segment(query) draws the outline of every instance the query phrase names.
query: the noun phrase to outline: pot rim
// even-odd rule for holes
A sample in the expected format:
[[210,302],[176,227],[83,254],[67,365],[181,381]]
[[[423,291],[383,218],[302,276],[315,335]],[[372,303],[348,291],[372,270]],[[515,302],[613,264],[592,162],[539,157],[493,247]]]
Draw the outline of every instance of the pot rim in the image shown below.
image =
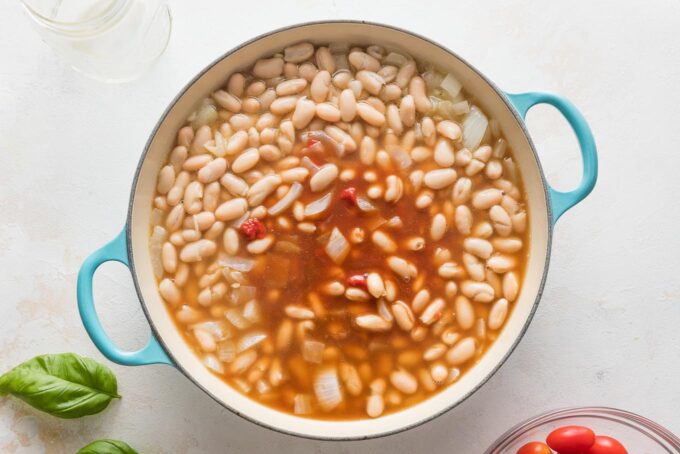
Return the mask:
[[[505,363],[517,347],[528,329],[542,296],[549,268],[554,223],[548,185],[534,144],[528,131],[524,120],[504,91],[466,60],[445,46],[431,39],[400,27],[372,21],[344,19],[333,19],[302,22],[279,28],[260,34],[234,47],[213,60],[195,75],[189,82],[185,84],[164,110],[149,136],[137,165],[132,183],[126,219],[126,245],[133,282],[141,307],[148,322],[152,333],[173,363],[174,367],[211,398],[223,407],[245,420],[267,429],[283,434],[312,440],[329,441],[356,441],[380,438],[400,433],[422,425],[448,412],[462,403],[483,386]],[[166,119],[169,113],[189,89],[205,74],[224,59],[245,47],[261,39],[281,32],[313,25],[328,25],[330,24],[359,24],[379,27],[411,35],[443,50],[464,64],[493,89],[515,118],[527,141],[538,170],[546,202],[547,224],[547,235],[546,256],[542,275],[534,302],[521,330],[506,353],[487,375],[480,380],[470,391],[445,408],[418,421],[391,430],[369,435],[336,437],[323,435],[313,435],[286,430],[269,423],[256,419],[242,413],[216,397],[199,382],[179,363],[158,332],[146,306],[138,280],[132,246],[132,238],[131,223],[136,190],[142,167],[145,161],[150,147],[159,129]]]

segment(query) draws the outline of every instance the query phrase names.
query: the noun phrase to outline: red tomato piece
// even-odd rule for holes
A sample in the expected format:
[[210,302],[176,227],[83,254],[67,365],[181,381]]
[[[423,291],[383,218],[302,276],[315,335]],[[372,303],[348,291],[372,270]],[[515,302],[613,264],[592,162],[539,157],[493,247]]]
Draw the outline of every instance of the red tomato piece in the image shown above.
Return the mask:
[[628,452],[621,443],[617,440],[611,437],[598,435],[595,439],[594,443],[587,452],[587,454],[628,454]]
[[263,239],[266,233],[266,228],[262,221],[256,218],[249,218],[241,224],[239,229],[242,234],[250,241],[257,239]]
[[339,197],[344,200],[346,200],[356,206],[357,202],[356,188],[352,187],[349,187],[343,190],[342,190]]
[[306,143],[307,148],[311,148],[320,143],[319,141],[310,137],[310,138],[307,139],[307,145]]
[[590,447],[595,443],[595,434],[591,429],[581,426],[564,426],[552,431],[548,436],[546,440],[549,447],[561,454],[579,454],[586,453]]
[[516,454],[552,454],[552,452],[548,445],[542,442],[529,442],[521,447]]
[[366,290],[367,288],[367,275],[365,274],[356,274],[358,275],[349,276],[346,281],[347,285],[349,286],[362,288]]

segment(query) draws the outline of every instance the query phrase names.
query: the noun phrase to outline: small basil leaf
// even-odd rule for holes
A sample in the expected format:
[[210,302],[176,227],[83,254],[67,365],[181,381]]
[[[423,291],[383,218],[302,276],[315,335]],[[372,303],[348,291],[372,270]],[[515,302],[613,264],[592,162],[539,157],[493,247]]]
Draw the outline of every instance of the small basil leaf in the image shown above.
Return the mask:
[[113,398],[118,398],[116,377],[108,367],[93,360],[71,353],[39,355],[21,364],[0,377],[0,396],[10,394],[24,401],[37,409],[61,418],[75,418],[102,412]]
[[107,439],[103,439],[95,441],[80,449],[76,454],[138,454],[138,452],[122,441]]

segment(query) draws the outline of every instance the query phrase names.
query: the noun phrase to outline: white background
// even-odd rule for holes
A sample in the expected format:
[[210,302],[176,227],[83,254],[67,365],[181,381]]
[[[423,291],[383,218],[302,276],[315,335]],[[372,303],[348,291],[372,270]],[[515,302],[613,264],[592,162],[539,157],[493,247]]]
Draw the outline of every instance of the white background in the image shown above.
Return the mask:
[[[680,1],[633,2],[611,1],[402,1],[283,0],[269,1],[171,1],[175,25],[168,49],[156,66],[140,80],[126,85],[103,85],[64,69],[30,27],[16,0],[0,1],[0,371],[41,353],[73,351],[104,361],[116,371],[123,399],[98,416],[72,421],[56,420],[11,399],[0,399],[0,453],[71,453],[94,438],[121,438],[145,453],[319,453],[480,453],[501,433],[521,420],[552,408],[580,405],[609,405],[644,414],[680,434],[680,61]],[[453,411],[419,428],[387,438],[357,443],[326,443],[293,438],[262,429],[226,411],[169,366],[131,368],[112,365],[101,356],[87,337],[76,312],[75,277],[83,258],[115,236],[123,225],[132,175],[149,132],[170,100],[195,73],[222,53],[245,40],[276,27],[323,18],[351,18],[385,22],[419,32],[452,48],[507,91],[551,90],[569,98],[584,112],[596,136],[602,170],[594,193],[560,220],[556,228],[551,266],[542,302],[527,334],[511,358],[483,388]],[[110,334],[124,347],[141,347],[149,334],[126,269],[109,263],[95,278],[97,304]],[[564,190],[577,183],[581,169],[575,140],[561,117],[550,108],[535,108],[528,121],[550,182]]]

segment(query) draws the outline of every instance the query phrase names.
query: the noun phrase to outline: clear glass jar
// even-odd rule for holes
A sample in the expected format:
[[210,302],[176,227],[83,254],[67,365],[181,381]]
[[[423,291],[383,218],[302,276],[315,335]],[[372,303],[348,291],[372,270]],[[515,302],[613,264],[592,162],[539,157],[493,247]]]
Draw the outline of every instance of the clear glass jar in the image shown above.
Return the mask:
[[33,23],[44,41],[56,51],[64,62],[83,74],[96,79],[109,82],[122,82],[131,80],[142,74],[162,53],[167,46],[171,29],[171,15],[167,0],[21,0]]
[[549,433],[558,427],[570,425],[577,425],[589,427],[597,434],[614,437],[621,442],[630,454],[680,454],[680,439],[658,424],[644,417],[622,410],[604,407],[582,407],[557,410],[546,413],[521,423],[504,434],[487,450],[485,454],[515,454],[520,447],[531,441],[544,441]]

